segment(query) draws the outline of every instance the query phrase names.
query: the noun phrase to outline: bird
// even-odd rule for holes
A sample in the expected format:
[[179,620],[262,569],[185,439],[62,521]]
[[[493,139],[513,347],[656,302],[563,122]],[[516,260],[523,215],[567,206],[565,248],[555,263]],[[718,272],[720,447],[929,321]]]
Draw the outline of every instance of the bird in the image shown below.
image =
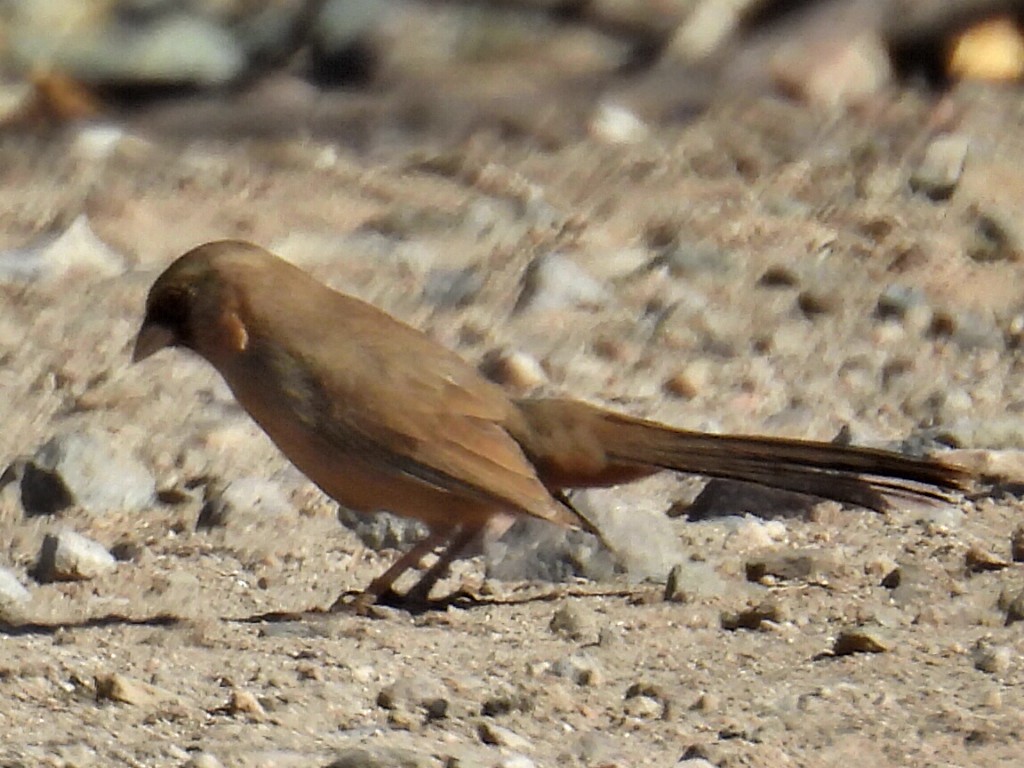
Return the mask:
[[[667,471],[746,482],[880,511],[902,496],[947,502],[969,487],[973,475],[965,468],[936,457],[918,458],[880,449],[772,436],[719,434],[681,429],[566,397],[517,398],[430,336],[368,303],[328,287],[297,266],[250,242],[219,239],[196,247],[174,260],[150,286],[131,358],[136,363],[165,348],[183,348],[199,355],[218,371],[242,407],[295,466],[337,503],[362,514],[383,510],[422,521],[430,532],[359,593],[361,605],[394,600],[424,604],[452,562],[480,537],[501,535],[517,518],[536,518],[601,535],[601,531],[571,504],[574,489],[610,487]],[[437,559],[403,595],[394,590],[396,581],[436,551]]]

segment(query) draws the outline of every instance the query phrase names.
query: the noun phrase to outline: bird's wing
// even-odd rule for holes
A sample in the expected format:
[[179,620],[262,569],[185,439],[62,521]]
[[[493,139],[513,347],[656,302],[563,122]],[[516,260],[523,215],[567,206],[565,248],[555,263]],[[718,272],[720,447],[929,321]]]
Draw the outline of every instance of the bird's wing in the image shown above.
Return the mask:
[[395,471],[449,491],[564,524],[580,525],[575,513],[553,499],[517,443],[503,426],[514,406],[502,390],[486,380],[459,357],[416,330],[359,301],[340,296],[345,302],[343,328],[325,329],[318,342],[293,349],[290,356],[298,362],[317,398],[316,431],[338,450],[362,454]]

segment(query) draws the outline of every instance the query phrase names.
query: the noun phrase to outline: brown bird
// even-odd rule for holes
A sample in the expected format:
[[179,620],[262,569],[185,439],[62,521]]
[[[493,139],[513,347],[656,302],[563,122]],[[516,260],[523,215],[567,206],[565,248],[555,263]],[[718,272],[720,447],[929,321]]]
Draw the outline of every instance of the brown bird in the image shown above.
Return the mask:
[[395,580],[439,547],[439,559],[404,596],[422,602],[453,559],[487,529],[500,530],[520,515],[596,532],[564,495],[568,489],[613,486],[666,470],[739,480],[883,511],[897,495],[945,500],[945,491],[962,489],[970,478],[966,470],[934,459],[918,459],[880,450],[774,437],[718,435],[682,430],[567,399],[514,399],[449,349],[371,305],[328,288],[297,267],[253,244],[231,240],[207,243],[179,257],[158,278],[148,294],[145,318],[135,343],[133,360],[138,361],[167,346],[185,346],[217,368],[241,404],[297,468],[340,504],[362,513],[384,510],[423,521],[432,533],[369,585],[362,598],[368,603],[390,594]]

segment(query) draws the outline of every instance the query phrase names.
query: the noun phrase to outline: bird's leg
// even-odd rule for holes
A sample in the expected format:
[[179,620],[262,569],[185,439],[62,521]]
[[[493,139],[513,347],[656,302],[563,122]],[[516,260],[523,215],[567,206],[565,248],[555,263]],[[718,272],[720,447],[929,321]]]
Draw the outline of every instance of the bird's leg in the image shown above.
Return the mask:
[[427,603],[431,589],[439,580],[445,576],[451,563],[469,546],[480,533],[480,529],[474,526],[459,529],[448,545],[439,555],[438,559],[405,594],[403,601],[409,603]]
[[[365,590],[357,596],[357,602],[362,605],[367,606],[374,604],[384,596],[393,592],[392,588],[395,581],[411,568],[417,567],[425,556],[446,542],[450,536],[450,531],[432,532],[425,538],[415,544],[409,551],[402,555],[382,574],[373,580]],[[335,611],[347,608],[350,604],[346,599],[346,595],[341,595],[332,606],[330,610]]]

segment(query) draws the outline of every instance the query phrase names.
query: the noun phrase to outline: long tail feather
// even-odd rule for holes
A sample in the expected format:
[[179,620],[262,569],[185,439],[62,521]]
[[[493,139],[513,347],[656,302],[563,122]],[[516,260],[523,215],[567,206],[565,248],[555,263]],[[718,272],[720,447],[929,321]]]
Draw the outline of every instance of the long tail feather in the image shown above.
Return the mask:
[[797,439],[755,436],[721,435],[680,430],[612,413],[605,413],[603,420],[611,427],[616,439],[607,445],[608,457],[617,462],[648,464],[669,470],[750,482],[770,487],[828,498],[877,510],[887,509],[890,496],[905,496],[947,501],[952,498],[948,492],[965,489],[969,474],[961,468],[933,459],[915,458],[884,450]]

